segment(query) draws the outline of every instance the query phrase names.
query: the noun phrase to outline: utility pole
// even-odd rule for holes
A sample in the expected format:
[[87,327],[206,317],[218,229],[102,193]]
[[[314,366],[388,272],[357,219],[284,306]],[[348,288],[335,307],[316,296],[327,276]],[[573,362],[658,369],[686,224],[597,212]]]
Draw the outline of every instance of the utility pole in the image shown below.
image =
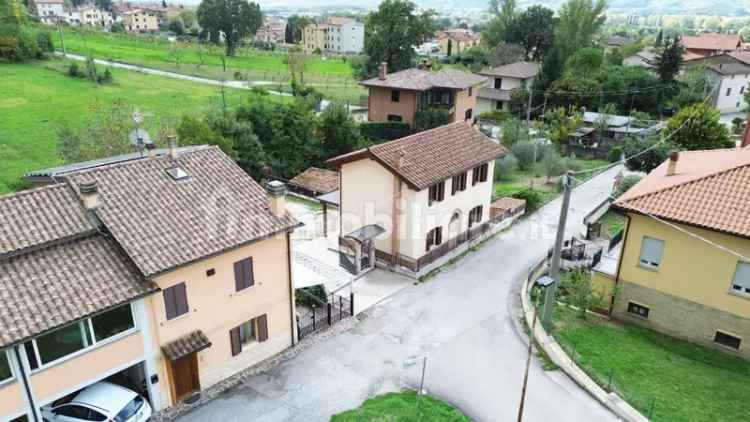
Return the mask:
[[527,132],[530,128],[530,118],[532,103],[533,90],[530,85],[528,89],[529,93],[526,117],[526,122]]
[[572,175],[569,170],[563,177],[563,200],[558,224],[556,237],[550,269],[550,277],[555,281],[546,289],[545,294],[543,312],[543,326],[551,328],[552,310],[554,306],[556,288],[560,281],[560,264],[562,248],[565,233],[565,229],[572,187]]
[[64,37],[62,29],[59,18],[57,21],[57,25],[60,38],[63,57],[66,57],[66,51],[64,41]]

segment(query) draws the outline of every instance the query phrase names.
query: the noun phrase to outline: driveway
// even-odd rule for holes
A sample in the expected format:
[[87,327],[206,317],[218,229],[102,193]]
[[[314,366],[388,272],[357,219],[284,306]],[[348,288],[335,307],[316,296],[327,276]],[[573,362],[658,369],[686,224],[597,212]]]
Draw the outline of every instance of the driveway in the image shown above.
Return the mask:
[[[421,365],[405,365],[407,360],[420,356],[427,356],[425,389],[452,403],[476,421],[510,421],[516,418],[526,356],[526,346],[514,323],[520,314],[517,302],[519,282],[528,270],[552,244],[560,203],[558,199],[530,218],[525,219],[427,282],[404,289],[360,315],[362,321],[346,332],[310,347],[294,358],[261,375],[249,378],[238,388],[180,418],[180,422],[225,421],[327,421],[331,415],[357,406],[364,400],[376,394],[418,385]],[[617,419],[559,371],[545,372],[534,359],[529,378],[524,421],[613,421]],[[620,169],[615,168],[579,187],[573,193],[569,224],[570,233],[581,233],[583,216],[601,202],[610,192],[614,176]]]

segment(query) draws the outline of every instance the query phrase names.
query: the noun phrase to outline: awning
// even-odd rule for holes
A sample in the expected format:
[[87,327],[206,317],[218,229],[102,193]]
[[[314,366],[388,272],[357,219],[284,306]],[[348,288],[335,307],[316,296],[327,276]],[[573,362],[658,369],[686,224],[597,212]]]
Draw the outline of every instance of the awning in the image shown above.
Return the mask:
[[212,344],[206,336],[201,330],[196,330],[186,335],[163,346],[162,347],[162,351],[169,360],[174,361],[193,353],[209,348]]
[[339,196],[340,190],[336,190],[322,195],[317,196],[316,199],[323,203],[324,203],[338,207],[340,204]]
[[344,236],[344,237],[353,239],[361,243],[366,240],[372,239],[386,231],[383,227],[375,224],[371,224],[362,227]]

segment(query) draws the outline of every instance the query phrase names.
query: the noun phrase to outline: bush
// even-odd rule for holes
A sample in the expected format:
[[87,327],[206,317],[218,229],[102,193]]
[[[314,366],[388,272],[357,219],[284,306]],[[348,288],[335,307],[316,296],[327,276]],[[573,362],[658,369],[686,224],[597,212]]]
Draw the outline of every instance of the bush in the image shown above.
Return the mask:
[[526,210],[527,214],[532,212],[538,208],[542,204],[543,200],[542,194],[538,191],[534,189],[530,188],[526,188],[522,190],[512,194],[511,196],[515,198],[522,199],[526,201]]
[[534,168],[534,163],[540,161],[540,152],[541,148],[534,142],[530,141],[523,141],[515,144],[511,147],[511,151],[518,161],[518,167],[522,170],[528,170]]
[[54,45],[50,33],[45,31],[40,31],[37,35],[37,44],[40,50],[45,53],[54,53]]
[[433,108],[417,111],[415,114],[415,125],[418,132],[436,128],[450,123],[451,117],[449,110],[441,108]]
[[482,121],[486,120],[487,121],[492,121],[497,123],[501,123],[513,116],[509,112],[504,110],[492,110],[479,114],[478,120]]
[[529,141],[529,136],[528,131],[525,126],[519,119],[512,118],[505,121],[502,130],[502,143],[506,146],[510,147],[519,142]]
[[512,153],[495,161],[494,172],[494,179],[497,181],[502,181],[509,180],[518,167],[518,161]]
[[316,285],[314,286],[306,287],[297,289],[295,296],[295,304],[298,306],[304,306],[310,308],[323,306],[322,303],[327,303],[327,295],[323,285]]
[[567,160],[562,158],[557,152],[551,152],[547,153],[542,162],[545,174],[548,182],[552,177],[556,177],[562,175],[568,168],[567,164]]
[[77,63],[75,62],[71,62],[68,68],[68,74],[70,77],[79,78],[84,78],[85,76],[81,71]]
[[106,68],[104,74],[102,75],[98,75],[97,78],[97,82],[101,84],[106,83],[112,83],[113,81],[113,76],[109,68]]
[[375,142],[382,142],[397,139],[412,134],[412,130],[408,124],[404,122],[368,122],[360,124],[360,131],[363,136]]
[[125,32],[125,28],[123,22],[114,22],[110,27],[110,31],[114,33],[121,33]]
[[621,179],[615,187],[613,196],[616,198],[620,196],[626,192],[636,184],[643,178],[637,175],[628,175]]
[[623,153],[623,148],[619,146],[615,146],[613,147],[612,147],[608,155],[608,161],[612,163],[619,162]]
[[44,53],[38,43],[38,33],[33,29],[29,27],[12,24],[0,24],[0,60],[12,62],[21,62],[36,59],[44,59]]

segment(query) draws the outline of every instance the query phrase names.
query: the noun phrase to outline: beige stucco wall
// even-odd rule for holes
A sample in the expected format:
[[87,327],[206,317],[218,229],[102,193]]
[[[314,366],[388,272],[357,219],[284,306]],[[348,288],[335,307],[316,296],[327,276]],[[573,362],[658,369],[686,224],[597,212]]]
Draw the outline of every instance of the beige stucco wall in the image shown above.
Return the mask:
[[[21,387],[20,383],[15,380],[4,384],[0,385],[0,420],[6,420],[3,418],[14,416],[25,411],[26,407],[23,397],[22,387]],[[0,351],[0,353],[4,353],[4,351]]]
[[[631,220],[621,264],[620,277],[623,280],[746,318],[750,318],[750,297],[737,295],[730,291],[738,259],[737,257],[652,219],[639,215],[631,214]],[[746,256],[750,256],[750,240],[727,235],[716,232],[680,225],[682,228]],[[643,236],[647,236],[665,241],[664,249],[661,263],[657,271],[639,266],[639,260],[641,244]]]
[[30,382],[36,399],[40,405],[44,404],[76,389],[84,387],[100,378],[113,370],[136,362],[144,357],[143,337],[139,330],[116,341],[92,349],[81,355],[31,374]]
[[159,29],[158,22],[158,18],[155,14],[148,12],[139,12],[141,13],[136,13],[124,15],[123,22],[126,30],[134,32],[155,31]]
[[311,53],[318,49],[325,52],[326,38],[327,34],[324,28],[317,25],[309,25],[304,28],[302,41],[305,52]]
[[[162,294],[153,295],[150,302],[153,310],[155,335],[160,346],[196,330],[201,329],[212,343],[211,347],[198,353],[198,363],[201,387],[205,388],[231,375],[235,372],[250,366],[291,346],[294,327],[290,308],[293,298],[290,294],[290,275],[288,269],[287,240],[284,234],[248,245],[176,270],[156,278],[155,282],[163,289],[185,281],[189,309],[188,313],[172,320],[167,320]],[[229,331],[242,323],[267,313],[268,331],[268,341],[243,347],[243,353],[235,357],[231,356]],[[255,285],[240,292],[235,292],[233,263],[248,257],[253,257]],[[160,373],[166,372],[166,360],[161,354],[159,358]],[[213,268],[216,272],[214,276],[208,277],[206,271]]]
[[413,126],[414,122],[414,118],[417,108],[417,99],[420,92],[414,91],[400,90],[399,98],[399,102],[391,102],[391,89],[387,88],[379,88],[371,87],[369,90],[369,111],[368,120],[374,122],[386,122],[389,114],[400,115],[403,121]]

